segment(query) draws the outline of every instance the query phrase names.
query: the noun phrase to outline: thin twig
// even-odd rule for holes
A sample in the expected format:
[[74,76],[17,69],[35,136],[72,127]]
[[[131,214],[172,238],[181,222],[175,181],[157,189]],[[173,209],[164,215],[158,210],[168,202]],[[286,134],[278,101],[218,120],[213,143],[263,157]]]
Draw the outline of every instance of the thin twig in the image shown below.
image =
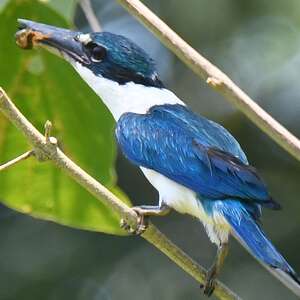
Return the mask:
[[12,160],[11,160],[4,164],[0,165],[0,171],[2,171],[9,168],[10,167],[20,162],[21,161],[25,160],[34,155],[34,151],[33,150],[29,150],[31,151],[28,151]]
[[89,24],[89,25],[94,32],[98,32],[102,31],[102,30],[101,26],[95,14],[90,0],[82,0],[79,2],[82,9]]
[[50,140],[52,125],[51,121],[47,120],[44,126],[45,131],[44,135],[46,142],[49,142]]
[[[137,216],[135,212],[112,193],[67,157],[58,147],[55,139],[46,139],[25,117],[17,108],[8,97],[2,88],[0,88],[0,109],[13,124],[23,133],[34,148],[41,152],[66,173],[99,200],[104,203],[116,212],[134,228],[137,224]],[[189,257],[189,256],[174,244],[150,222],[148,229],[141,236],[152,244],[166,255],[185,271],[200,283],[203,283],[206,275],[206,270]],[[217,280],[214,295],[222,300],[241,299],[236,295],[227,287]]]
[[219,69],[202,56],[179,36],[142,3],[138,0],[118,0],[118,2],[140,21],[159,38],[162,43],[167,47],[191,69],[200,77],[206,81],[210,86],[218,91],[230,102],[240,110],[254,123],[263,131],[288,152],[300,161],[300,140],[291,133],[277,121],[273,118],[256,103],[243,91],[225,74]]

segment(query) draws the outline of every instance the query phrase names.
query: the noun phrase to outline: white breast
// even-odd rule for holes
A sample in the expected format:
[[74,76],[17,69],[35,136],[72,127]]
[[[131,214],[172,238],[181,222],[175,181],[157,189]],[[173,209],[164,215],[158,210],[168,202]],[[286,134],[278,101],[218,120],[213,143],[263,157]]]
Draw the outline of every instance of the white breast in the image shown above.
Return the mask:
[[120,84],[112,80],[99,76],[97,76],[87,68],[82,66],[80,63],[70,60],[70,62],[79,74],[96,93],[112,113],[116,121],[118,120],[123,113],[130,112],[145,114],[153,105],[172,104],[178,104],[185,105],[176,95],[167,89],[163,89],[152,87],[147,87],[141,84],[136,84],[132,82],[120,85]]

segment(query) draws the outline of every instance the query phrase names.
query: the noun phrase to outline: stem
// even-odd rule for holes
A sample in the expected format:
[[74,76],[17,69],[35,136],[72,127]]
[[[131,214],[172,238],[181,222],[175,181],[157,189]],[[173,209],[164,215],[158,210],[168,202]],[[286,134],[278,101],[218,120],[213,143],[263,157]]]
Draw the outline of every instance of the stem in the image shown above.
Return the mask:
[[291,133],[257,104],[224,73],[196,51],[142,3],[138,0],[118,0],[118,2],[158,37],[159,40],[167,47],[192,70],[201,78],[205,80],[211,87],[215,89],[227,99],[231,103],[244,113],[248,118],[277,143],[288,152],[297,159],[300,160],[300,140]]
[[2,171],[9,168],[10,167],[18,163],[23,160],[25,160],[33,155],[34,155],[34,151],[33,150],[29,150],[31,151],[28,151],[14,159],[4,164],[0,165],[0,171]]
[[81,0],[79,3],[91,28],[94,32],[98,32],[102,31],[101,25],[100,24],[95,14],[90,0]]

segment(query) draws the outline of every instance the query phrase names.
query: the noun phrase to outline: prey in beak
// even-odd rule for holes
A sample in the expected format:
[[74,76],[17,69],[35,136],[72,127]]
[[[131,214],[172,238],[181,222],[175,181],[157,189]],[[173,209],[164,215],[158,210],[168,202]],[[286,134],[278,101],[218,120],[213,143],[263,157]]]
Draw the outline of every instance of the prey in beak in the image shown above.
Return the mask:
[[18,46],[24,49],[30,49],[35,46],[40,46],[44,47],[53,52],[62,56],[67,59],[70,58],[81,63],[81,64],[86,65],[90,64],[91,62],[85,50],[84,46],[88,41],[88,35],[80,32],[73,31],[57,27],[35,22],[28,20],[22,19],[18,19],[19,27],[20,30],[15,34],[16,42]]

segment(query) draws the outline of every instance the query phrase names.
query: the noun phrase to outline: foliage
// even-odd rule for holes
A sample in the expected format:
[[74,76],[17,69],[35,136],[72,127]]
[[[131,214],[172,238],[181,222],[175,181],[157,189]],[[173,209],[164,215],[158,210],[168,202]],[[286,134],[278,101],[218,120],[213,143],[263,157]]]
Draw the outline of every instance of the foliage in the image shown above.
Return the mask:
[[[25,1],[12,1],[6,5],[0,16],[0,28],[7,28],[0,31],[0,62],[1,66],[0,83],[19,108],[34,125],[42,131],[44,124],[47,119],[51,120],[54,126],[54,130],[52,134],[58,138],[61,148],[77,163],[93,176],[128,202],[127,198],[123,194],[115,185],[116,179],[113,168],[116,153],[113,138],[113,119],[97,97],[75,73],[67,63],[56,57],[43,51],[22,51],[15,45],[14,38],[17,18],[24,18],[64,27],[69,27],[69,23],[55,11],[45,4],[35,1],[27,0]],[[122,234],[117,216],[110,210],[63,174],[50,163],[38,163],[32,158],[0,173],[0,196],[3,203],[12,208],[39,218],[52,220],[70,226],[109,233]],[[8,121],[0,116],[0,158],[2,163],[30,149],[25,140],[16,129],[11,126]]]

